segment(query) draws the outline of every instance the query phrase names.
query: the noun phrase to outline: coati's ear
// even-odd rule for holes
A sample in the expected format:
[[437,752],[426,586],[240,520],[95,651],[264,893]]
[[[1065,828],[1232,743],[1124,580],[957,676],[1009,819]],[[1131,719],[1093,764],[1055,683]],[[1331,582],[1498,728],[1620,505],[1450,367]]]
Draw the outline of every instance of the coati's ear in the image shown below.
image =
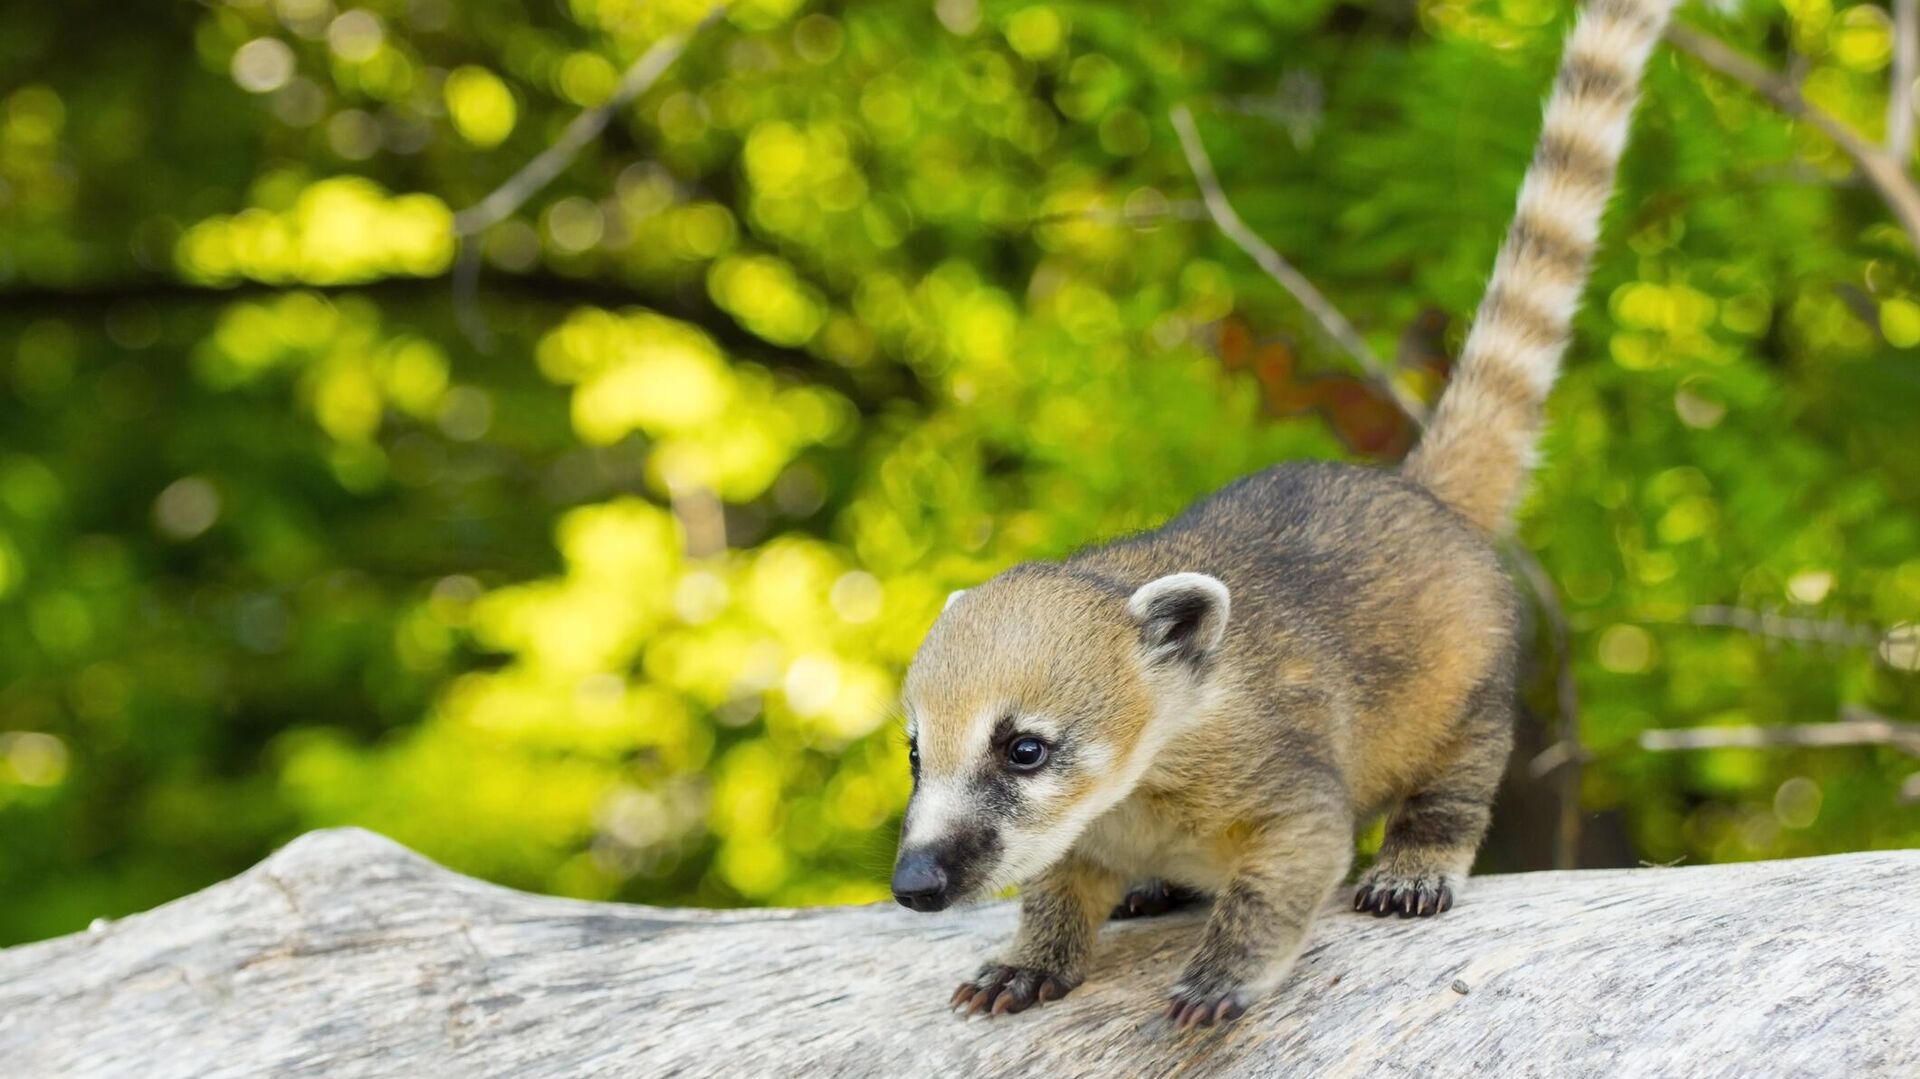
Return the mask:
[[1129,599],[1128,610],[1140,627],[1143,642],[1153,660],[1176,659],[1196,663],[1211,653],[1223,639],[1229,615],[1229,592],[1223,582],[1209,575],[1184,571],[1159,578],[1140,587]]
[[955,590],[949,594],[944,603],[942,613],[949,609],[964,595],[966,590]]

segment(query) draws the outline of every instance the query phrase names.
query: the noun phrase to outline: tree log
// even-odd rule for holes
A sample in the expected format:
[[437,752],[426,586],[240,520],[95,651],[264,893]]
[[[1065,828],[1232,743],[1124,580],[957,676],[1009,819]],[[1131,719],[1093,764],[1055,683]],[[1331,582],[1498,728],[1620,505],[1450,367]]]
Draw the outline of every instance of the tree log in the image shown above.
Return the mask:
[[926,916],[892,907],[711,912],[626,906],[531,896],[465,878],[366,831],[338,830],[308,834],[241,876],[150,912],[60,939],[0,951],[0,1072],[10,1077],[773,1075],[1502,1075],[1581,1076],[1920,1075],[1920,850],[1705,867],[1544,873],[1479,879],[1450,914],[1407,922],[1329,909],[1289,980],[1236,1024],[1178,1034],[1156,1016],[1204,912],[1108,926],[1091,978],[1068,998],[1018,1015],[960,1020],[946,1009],[951,990],[1012,933],[1016,912],[1009,902]]

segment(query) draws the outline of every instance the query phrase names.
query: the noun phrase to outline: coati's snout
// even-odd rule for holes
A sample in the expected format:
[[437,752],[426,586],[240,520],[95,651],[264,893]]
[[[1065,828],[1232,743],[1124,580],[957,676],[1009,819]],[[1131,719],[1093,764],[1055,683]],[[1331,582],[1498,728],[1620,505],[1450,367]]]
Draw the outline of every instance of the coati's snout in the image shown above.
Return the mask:
[[915,791],[908,805],[892,887],[896,900],[914,910],[931,911],[1028,881],[1057,862],[1091,821],[1127,795],[1171,731],[1190,717],[1229,616],[1226,587],[1214,577],[1180,572],[1134,587],[1045,565],[1016,568],[950,601],[908,672],[904,697]]
[[995,867],[1000,851],[999,835],[990,829],[972,826],[932,842],[913,846],[903,845],[897,857],[892,880],[892,892],[897,902],[915,911],[928,912],[943,910],[958,900],[971,897]]
[[892,879],[892,893],[897,902],[913,910],[927,912],[945,909],[951,902],[950,878],[936,849],[923,848],[911,851],[901,851],[897,860]]

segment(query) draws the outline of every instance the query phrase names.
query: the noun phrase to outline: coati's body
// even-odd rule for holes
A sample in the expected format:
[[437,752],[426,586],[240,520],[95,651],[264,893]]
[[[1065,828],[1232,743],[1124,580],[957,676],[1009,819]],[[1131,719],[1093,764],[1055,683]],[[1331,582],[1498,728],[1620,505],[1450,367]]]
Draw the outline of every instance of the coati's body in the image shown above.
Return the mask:
[[1083,978],[1095,931],[1129,884],[1152,878],[1203,890],[1214,896],[1206,931],[1171,994],[1169,1014],[1183,1026],[1233,1017],[1283,977],[1329,891],[1348,873],[1355,826],[1382,810],[1390,813],[1380,856],[1359,885],[1355,907],[1421,917],[1446,911],[1470,868],[1510,744],[1517,615],[1514,592],[1492,545],[1519,499],[1626,134],[1641,71],[1672,0],[1592,0],[1570,40],[1516,215],[1452,383],[1420,445],[1399,473],[1319,462],[1282,465],[1230,485],[1159,529],[1048,563],[1021,565],[951,599],[909,670],[904,694],[916,781],[893,883],[901,903],[923,910],[1022,883],[1022,926],[1009,954],[962,985],[952,1000],[966,1010],[1014,1011],[1066,993]]
[[[1187,570],[1221,579],[1232,597],[1233,614],[1215,660],[1207,761],[1160,760],[1147,772],[1140,793],[1183,791],[1209,821],[1242,811],[1230,803],[1265,782],[1317,767],[1337,776],[1350,810],[1369,817],[1449,768],[1462,723],[1490,708],[1503,716],[1511,697],[1517,609],[1512,584],[1489,540],[1417,483],[1381,469],[1324,462],[1293,462],[1244,478],[1198,503],[1156,531],[1076,554],[1060,568],[1132,592],[1149,581]],[[1219,883],[1169,872],[1175,881],[1210,886]],[[1180,795],[1159,793],[1160,805],[1181,804]],[[1505,739],[1487,749],[1504,759]]]

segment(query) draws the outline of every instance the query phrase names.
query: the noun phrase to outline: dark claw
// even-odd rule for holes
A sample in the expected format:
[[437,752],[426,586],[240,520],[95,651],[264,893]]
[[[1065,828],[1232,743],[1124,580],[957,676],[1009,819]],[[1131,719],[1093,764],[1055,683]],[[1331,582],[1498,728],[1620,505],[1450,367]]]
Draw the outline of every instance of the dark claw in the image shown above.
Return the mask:
[[1356,890],[1353,910],[1369,912],[1380,918],[1394,913],[1402,918],[1429,917],[1449,910],[1453,904],[1453,894],[1450,887],[1444,884],[1417,883],[1406,887],[1395,887],[1387,883],[1363,885]]
[[1021,1012],[1036,1004],[1065,997],[1078,983],[1064,977],[1029,968],[1012,968],[990,964],[971,981],[961,985],[949,999],[950,1008],[965,1017],[986,1013],[989,1017]]
[[1237,1000],[1235,994],[1230,993],[1216,998],[1196,1001],[1177,997],[1171,1000],[1163,1016],[1179,1031],[1184,1031],[1197,1027],[1208,1027],[1236,1019],[1245,1013],[1246,1006]]
[[1411,892],[1412,899],[1402,907],[1402,917],[1429,917],[1445,911],[1452,906],[1452,894],[1450,889],[1443,885],[1432,888],[1422,885]]
[[1147,881],[1132,888],[1110,914],[1112,919],[1124,919],[1155,916],[1186,907],[1204,899],[1203,893],[1156,879]]

